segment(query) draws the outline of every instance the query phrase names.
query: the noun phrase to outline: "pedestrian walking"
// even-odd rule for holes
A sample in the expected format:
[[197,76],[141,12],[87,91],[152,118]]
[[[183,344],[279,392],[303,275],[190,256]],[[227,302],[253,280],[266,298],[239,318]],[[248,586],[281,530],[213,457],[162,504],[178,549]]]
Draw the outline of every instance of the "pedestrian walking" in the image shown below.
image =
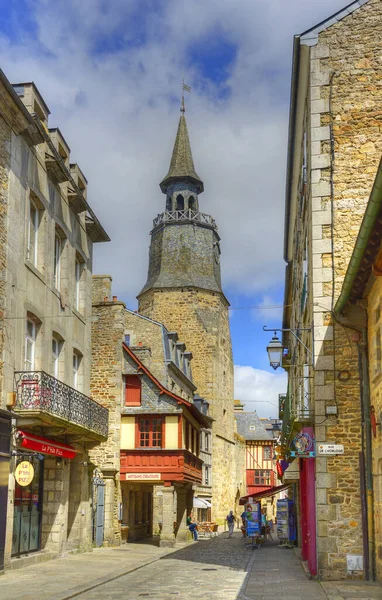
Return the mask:
[[227,514],[226,520],[228,524],[229,534],[229,538],[231,538],[233,534],[235,518],[232,509],[228,515]]

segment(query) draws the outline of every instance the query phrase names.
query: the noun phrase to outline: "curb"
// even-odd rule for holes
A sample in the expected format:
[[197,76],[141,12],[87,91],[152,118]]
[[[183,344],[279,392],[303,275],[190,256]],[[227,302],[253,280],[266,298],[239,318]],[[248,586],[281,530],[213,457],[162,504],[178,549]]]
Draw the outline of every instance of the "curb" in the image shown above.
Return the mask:
[[175,548],[165,554],[132,568],[126,568],[121,571],[111,573],[93,581],[87,585],[78,586],[60,594],[50,597],[49,600],[70,600],[81,594],[83,594],[105,584],[115,580],[128,574],[136,571],[144,567],[152,564],[160,560],[165,556],[171,555],[181,548]]

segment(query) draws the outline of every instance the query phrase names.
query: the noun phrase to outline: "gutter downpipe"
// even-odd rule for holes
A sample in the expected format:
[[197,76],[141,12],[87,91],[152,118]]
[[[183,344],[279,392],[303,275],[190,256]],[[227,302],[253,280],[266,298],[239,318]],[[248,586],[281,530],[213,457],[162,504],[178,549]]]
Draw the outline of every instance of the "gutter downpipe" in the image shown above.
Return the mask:
[[372,455],[372,438],[370,412],[370,405],[369,368],[367,334],[367,325],[362,334],[361,348],[362,368],[363,373],[362,382],[362,394],[361,399],[363,407],[363,420],[365,457],[366,461],[365,468],[367,512],[368,546],[369,580],[375,581],[375,545],[374,532],[373,509],[374,500],[373,496]]
[[[361,492],[363,487],[366,500],[364,509],[366,513],[366,521],[364,529],[365,571],[365,577],[367,581],[374,580],[374,557],[375,553],[373,511],[373,489],[372,466],[372,444],[371,431],[370,408],[369,371],[368,357],[367,326],[362,332],[362,337],[358,345],[358,355],[360,374],[361,418],[362,432],[362,456],[361,460],[364,467],[363,471],[364,477],[363,486],[361,481]],[[362,479],[362,471],[360,474]]]

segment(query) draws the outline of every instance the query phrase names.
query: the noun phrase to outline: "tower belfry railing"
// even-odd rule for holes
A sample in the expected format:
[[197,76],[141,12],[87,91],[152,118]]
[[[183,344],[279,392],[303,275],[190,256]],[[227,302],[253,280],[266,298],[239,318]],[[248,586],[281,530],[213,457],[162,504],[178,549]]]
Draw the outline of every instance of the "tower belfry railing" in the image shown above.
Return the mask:
[[155,228],[160,225],[165,223],[185,221],[190,222],[195,222],[207,225],[211,227],[216,230],[218,229],[217,225],[214,219],[210,215],[189,209],[186,210],[166,211],[156,217],[153,221],[153,227]]

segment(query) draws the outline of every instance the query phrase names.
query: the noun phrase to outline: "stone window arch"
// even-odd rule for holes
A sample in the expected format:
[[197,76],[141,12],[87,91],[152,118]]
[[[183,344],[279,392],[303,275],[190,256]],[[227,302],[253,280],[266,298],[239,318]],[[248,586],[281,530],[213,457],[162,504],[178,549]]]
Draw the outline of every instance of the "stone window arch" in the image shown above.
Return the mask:
[[176,210],[184,210],[184,199],[183,195],[179,194],[178,195],[176,199]]
[[195,211],[197,210],[196,205],[196,198],[195,200],[194,196],[190,196],[188,202],[188,206],[190,210]]

